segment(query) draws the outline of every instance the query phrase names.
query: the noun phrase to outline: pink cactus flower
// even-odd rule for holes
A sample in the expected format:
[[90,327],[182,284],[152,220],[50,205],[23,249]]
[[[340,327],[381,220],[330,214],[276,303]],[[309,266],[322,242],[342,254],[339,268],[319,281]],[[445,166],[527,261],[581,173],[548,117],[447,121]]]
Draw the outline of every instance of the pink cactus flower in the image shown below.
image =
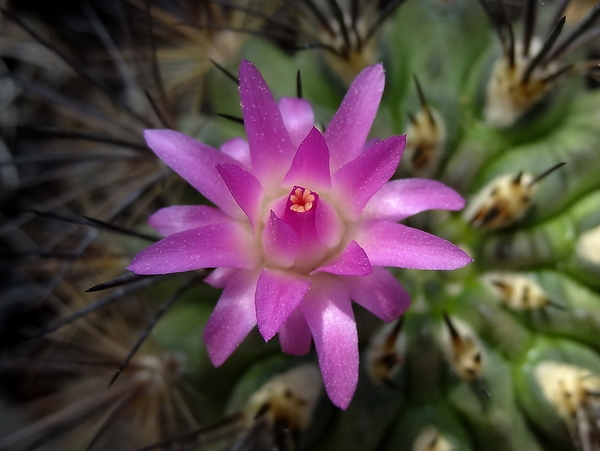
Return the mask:
[[278,333],[282,351],[299,356],[308,352],[314,342],[326,390],[333,403],[345,410],[357,386],[359,359],[357,329],[351,305],[351,299],[387,322],[399,317],[407,308],[411,299],[398,281],[384,266],[447,271],[471,263],[471,258],[454,245],[438,237],[397,223],[406,217],[428,209],[460,210],[465,202],[455,191],[436,181],[420,179],[391,180],[405,146],[405,136],[390,137],[365,148],[366,139],[378,109],[384,86],[383,65],[369,66],[358,75],[324,134],[314,127],[313,109],[308,101],[296,98],[283,98],[277,104],[259,71],[250,63],[243,60],[239,70],[241,103],[248,141],[238,138],[225,142],[219,150],[172,130],[146,130],[145,136],[148,146],[167,164],[216,206],[174,206],[161,209],[151,216],[148,223],[167,237],[137,254],[128,269],[138,274],[164,274],[216,267],[205,281],[224,290],[203,332],[211,362],[220,366],[256,325],[266,341]]

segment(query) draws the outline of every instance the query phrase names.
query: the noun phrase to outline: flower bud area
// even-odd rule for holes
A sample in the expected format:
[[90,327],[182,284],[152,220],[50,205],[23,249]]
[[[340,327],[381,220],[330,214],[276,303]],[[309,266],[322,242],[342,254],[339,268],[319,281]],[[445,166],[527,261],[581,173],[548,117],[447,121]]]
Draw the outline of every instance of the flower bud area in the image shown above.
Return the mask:
[[318,193],[308,188],[300,186],[294,186],[286,197],[278,200],[273,204],[266,217],[260,245],[262,254],[268,265],[277,269],[288,269],[308,276],[313,271],[321,267],[328,260],[339,254],[346,243],[343,239],[345,232],[342,221],[334,207],[320,197]]

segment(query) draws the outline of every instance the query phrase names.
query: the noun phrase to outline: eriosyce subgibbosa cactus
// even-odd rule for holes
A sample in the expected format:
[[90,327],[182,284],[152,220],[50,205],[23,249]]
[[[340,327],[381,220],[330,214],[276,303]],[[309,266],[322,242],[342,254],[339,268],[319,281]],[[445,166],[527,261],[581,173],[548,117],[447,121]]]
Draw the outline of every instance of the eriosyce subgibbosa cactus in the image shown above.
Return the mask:
[[2,293],[3,378],[9,388],[0,415],[0,449],[138,449],[327,450],[600,450],[600,96],[596,83],[600,4],[592,1],[521,2],[460,0],[187,1],[93,2],[55,9],[15,3],[3,10],[1,46],[7,101],[18,115],[2,122],[4,142],[12,145],[2,161],[2,233],[7,273]]

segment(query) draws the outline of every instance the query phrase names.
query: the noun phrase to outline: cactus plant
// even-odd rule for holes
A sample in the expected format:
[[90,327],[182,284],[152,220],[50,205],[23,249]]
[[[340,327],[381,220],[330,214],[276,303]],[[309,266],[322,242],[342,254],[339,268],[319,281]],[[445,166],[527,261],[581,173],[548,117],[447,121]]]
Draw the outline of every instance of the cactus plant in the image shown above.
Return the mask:
[[[275,0],[143,1],[88,2],[58,11],[14,1],[2,13],[3,84],[13,89],[6,97],[18,115],[0,125],[13,154],[0,162],[4,266],[1,375],[10,390],[3,394],[0,450],[43,449],[262,449],[451,450],[600,450],[600,157],[600,91],[595,89],[599,3],[579,0],[555,2],[484,0]],[[316,249],[297,215],[324,210],[329,215],[314,227],[320,243]],[[327,233],[343,235],[329,251]],[[375,217],[395,226],[366,226]]]

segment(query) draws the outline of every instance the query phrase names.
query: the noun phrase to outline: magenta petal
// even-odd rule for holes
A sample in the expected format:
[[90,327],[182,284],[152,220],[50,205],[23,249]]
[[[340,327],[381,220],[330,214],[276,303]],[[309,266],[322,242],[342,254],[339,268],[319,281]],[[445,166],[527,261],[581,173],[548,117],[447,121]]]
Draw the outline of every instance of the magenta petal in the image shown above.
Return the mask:
[[306,295],[300,307],[312,333],[326,390],[333,403],[342,409],[346,409],[351,400],[356,388],[358,379],[358,366],[359,360],[357,331],[349,295],[345,287],[333,276],[321,277]]
[[222,164],[215,167],[225,182],[235,200],[248,218],[253,229],[255,228],[259,219],[260,209],[263,196],[263,189],[260,183],[252,174],[235,164]]
[[334,116],[325,133],[325,137],[330,149],[332,170],[336,170],[348,162],[353,160],[361,154],[367,137],[377,112],[384,86],[384,72],[381,63],[364,69],[352,83],[340,107]]
[[312,337],[310,330],[303,315],[299,309],[295,309],[292,313],[282,325],[279,331],[279,339],[282,350],[286,353],[294,355],[303,355],[309,352],[311,347]]
[[313,126],[314,122],[314,114],[310,102],[299,98],[284,97],[279,100],[279,108],[284,123],[294,146],[297,148],[307,135]]
[[256,292],[256,315],[259,331],[265,340],[269,340],[278,332],[281,325],[298,306],[303,299],[311,284],[309,279],[304,279],[294,275],[275,270],[263,269],[259,277]]
[[215,366],[219,366],[230,356],[256,324],[256,320],[254,304],[256,286],[258,275],[256,271],[239,271],[229,282],[223,292],[204,329],[203,336],[209,356]]
[[179,232],[206,225],[228,221],[230,218],[218,209],[212,207],[200,205],[192,206],[173,206],[163,208],[157,211],[148,219],[148,223],[165,237]]
[[234,159],[238,162],[241,163],[244,168],[251,168],[251,161],[248,142],[242,138],[237,137],[229,140],[225,142],[220,146],[220,150]]
[[[298,201],[298,197],[303,199],[307,192],[307,190],[296,186],[292,188],[291,193],[286,202],[286,207],[281,218],[284,222],[292,228],[296,237],[298,244],[298,257],[295,263],[295,269],[301,271],[309,271],[315,268],[318,263],[326,256],[328,249],[321,240],[316,230],[316,213],[320,208],[320,199],[318,193],[312,192],[308,195],[312,198],[311,207],[306,211],[297,211],[292,209],[292,204],[297,205],[303,204],[303,201]],[[297,200],[292,201],[292,198]]]
[[240,270],[239,268],[221,267],[220,268],[216,268],[203,280],[208,284],[216,288],[224,288],[229,282]]
[[144,130],[144,136],[148,145],[155,153],[162,160],[203,195],[228,214],[235,217],[243,217],[240,210],[215,167],[217,164],[228,163],[235,163],[235,160],[221,152],[190,137],[178,132],[170,130]]
[[372,274],[365,276],[345,277],[340,279],[347,288],[353,300],[383,320],[389,322],[403,314],[410,305],[410,296],[403,287],[389,271],[381,267],[374,267]]
[[369,148],[376,144],[380,143],[383,140],[377,136],[366,141],[365,145],[364,146],[363,151],[365,151]]
[[273,186],[280,183],[285,173],[289,168],[296,149],[291,141],[277,105],[265,81],[259,71],[250,62],[243,60],[239,68],[241,106],[250,150],[253,174],[259,179],[265,188]]
[[473,261],[465,252],[453,244],[441,238],[404,225],[381,220],[365,222],[355,238],[367,253],[372,266],[391,266],[405,268],[436,270],[450,270],[460,268]]
[[363,217],[371,217],[375,219],[383,219],[396,222],[410,216],[430,209],[461,210],[465,204],[465,200],[453,189],[436,180],[414,178],[395,180],[391,181],[383,186],[370,200],[363,211]]
[[251,246],[252,238],[249,232],[246,228],[230,220],[229,222],[209,225],[181,232],[171,235],[141,251],[133,260],[127,269],[137,274],[165,274],[181,272],[203,268],[222,267],[251,268],[254,264],[255,255]]
[[366,253],[355,241],[351,241],[343,251],[333,259],[328,261],[325,265],[318,268],[311,273],[324,272],[344,276],[364,276],[372,273],[372,268]]
[[405,144],[405,136],[394,136],[374,145],[357,158],[339,169],[333,176],[333,186],[339,201],[349,213],[348,217],[355,219],[361,212],[371,197],[385,185],[397,169]]
[[265,257],[269,263],[275,266],[285,268],[292,266],[296,259],[298,252],[298,242],[296,234],[292,227],[279,218],[271,211],[268,223],[264,227],[262,235],[262,239],[263,249]]
[[303,186],[313,190],[327,189],[331,187],[331,180],[329,164],[329,151],[327,145],[323,136],[319,130],[313,127],[308,135],[299,146],[291,166],[284,179],[284,183],[295,185]]
[[325,245],[330,248],[337,246],[340,242],[342,236],[345,231],[345,227],[337,212],[334,207],[330,205],[325,199],[319,199],[319,207],[315,214],[315,224],[316,232],[320,241]]

